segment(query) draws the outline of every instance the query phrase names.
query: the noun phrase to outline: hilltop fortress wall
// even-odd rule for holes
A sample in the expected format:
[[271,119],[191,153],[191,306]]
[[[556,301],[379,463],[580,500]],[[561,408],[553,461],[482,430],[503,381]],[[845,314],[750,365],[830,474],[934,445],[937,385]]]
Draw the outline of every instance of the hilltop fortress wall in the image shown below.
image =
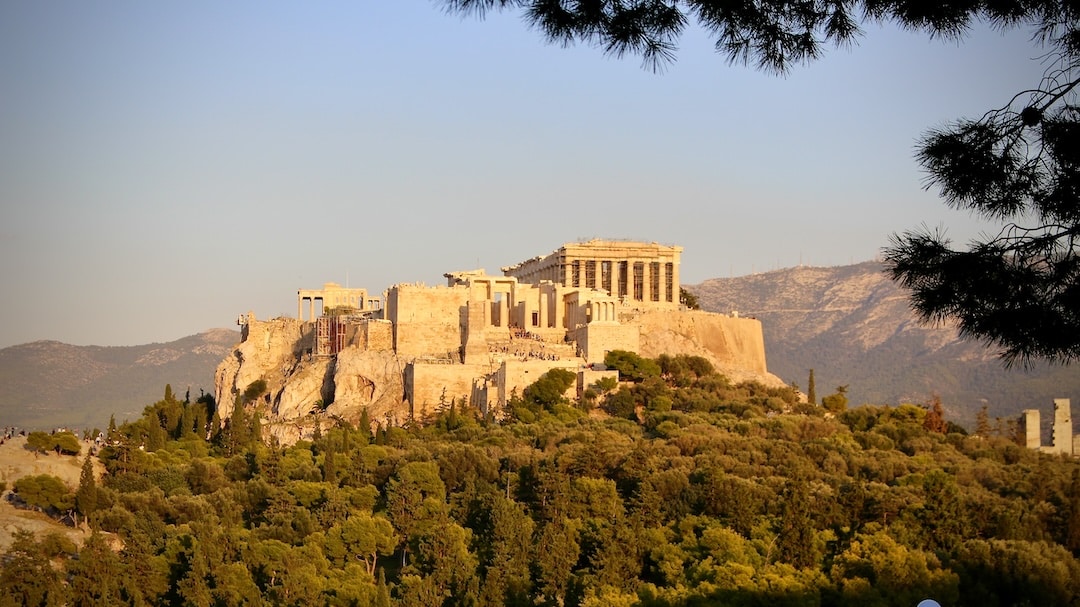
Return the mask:
[[434,355],[444,355],[451,352],[457,352],[463,340],[463,310],[467,308],[469,297],[468,289],[441,287],[431,288],[416,284],[394,286],[388,291],[386,313],[393,327],[393,349],[401,356],[407,358]]
[[[320,416],[338,416],[355,423],[365,409],[373,422],[400,424],[410,419],[426,419],[452,401],[498,415],[511,398],[552,368],[566,368],[580,375],[576,391],[585,389],[609,350],[630,350],[652,358],[664,353],[699,355],[736,380],[755,379],[774,384],[783,382],[767,373],[761,326],[756,320],[682,309],[678,303],[679,247],[612,241],[592,241],[565,246],[552,254],[503,269],[504,276],[487,275],[483,270],[447,273],[445,285],[397,284],[378,298],[361,289],[346,289],[328,282],[322,290],[298,290],[298,314],[302,317],[305,301],[310,311],[308,320],[283,318],[260,322],[250,314],[241,318],[242,342],[216,371],[216,395],[220,410],[227,415],[237,397],[255,380],[265,380],[268,390],[257,404],[269,428],[284,443],[308,434]],[[323,304],[322,314],[316,317],[315,301]]]

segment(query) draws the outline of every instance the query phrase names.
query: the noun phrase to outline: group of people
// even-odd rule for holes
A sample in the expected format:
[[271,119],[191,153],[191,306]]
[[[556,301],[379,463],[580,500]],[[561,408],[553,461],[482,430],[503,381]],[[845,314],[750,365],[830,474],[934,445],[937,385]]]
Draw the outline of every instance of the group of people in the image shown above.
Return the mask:
[[26,429],[21,430],[16,427],[13,426],[9,427],[3,427],[3,436],[0,440],[0,445],[6,444],[6,441],[16,436],[26,436]]
[[523,361],[532,359],[535,360],[541,360],[556,361],[560,359],[557,354],[545,352],[543,344],[539,351],[533,349],[523,350],[506,345],[489,345],[489,352],[497,352],[507,354],[511,354]]
[[535,341],[544,341],[541,336],[530,332],[521,327],[515,325],[511,325],[511,339],[531,339]]

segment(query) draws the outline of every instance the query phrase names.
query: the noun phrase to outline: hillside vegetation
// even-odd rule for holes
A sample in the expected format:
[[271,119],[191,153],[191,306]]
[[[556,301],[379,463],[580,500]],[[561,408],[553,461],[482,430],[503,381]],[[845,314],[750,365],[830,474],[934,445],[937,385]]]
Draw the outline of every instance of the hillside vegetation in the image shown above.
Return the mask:
[[907,294],[888,278],[879,262],[835,267],[799,267],[727,279],[714,279],[685,287],[696,296],[704,310],[753,316],[762,321],[769,371],[806,390],[810,368],[814,369],[818,388],[848,385],[848,396],[855,404],[880,404],[923,403],[939,395],[949,416],[970,429],[984,406],[991,417],[1016,418],[1023,409],[1041,408],[1044,420],[1052,419],[1052,399],[1069,398],[1080,403],[1080,374],[1073,368],[1043,364],[1031,369],[1006,369],[993,351],[974,341],[961,340],[953,326],[929,326],[919,323],[911,311]]
[[[693,356],[644,359],[618,352],[608,362],[633,381],[592,385],[581,403],[562,397],[568,378],[553,372],[514,398],[508,420],[479,419],[451,400],[433,419],[404,428],[355,427],[330,421],[313,439],[286,447],[262,444],[258,411],[236,403],[224,425],[212,402],[180,402],[169,392],[138,420],[112,430],[100,457],[108,471],[100,485],[78,487],[95,532],[76,555],[24,535],[0,561],[0,602],[35,605],[71,599],[73,604],[134,605],[562,605],[667,607],[709,605],[913,605],[930,596],[944,605],[1075,605],[1080,596],[1080,465],[1076,460],[1039,454],[996,436],[969,436],[934,410],[914,406],[846,408],[843,393],[828,394],[826,409],[797,403],[793,390],[730,381]],[[106,535],[118,536],[123,549],[110,550]],[[260,386],[253,384],[244,396],[256,402]]]

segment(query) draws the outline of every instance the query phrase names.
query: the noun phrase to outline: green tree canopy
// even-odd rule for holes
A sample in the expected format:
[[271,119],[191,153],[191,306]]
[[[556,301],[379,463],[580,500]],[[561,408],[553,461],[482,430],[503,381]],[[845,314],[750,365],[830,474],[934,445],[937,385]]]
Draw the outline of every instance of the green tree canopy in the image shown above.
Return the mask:
[[620,378],[627,381],[640,382],[649,377],[658,377],[661,373],[661,368],[655,361],[643,357],[633,352],[622,350],[612,350],[605,355],[604,364],[609,368],[619,370]]
[[49,433],[38,431],[30,433],[27,437],[27,446],[33,451],[44,453],[50,451],[54,451],[58,454],[71,455],[77,455],[81,450],[81,446],[78,439],[73,433],[65,431],[61,432]]
[[65,512],[75,507],[75,496],[61,479],[53,475],[43,474],[23,477],[15,481],[14,488],[20,498],[28,505],[45,511],[52,510],[59,512]]
[[576,376],[572,371],[556,368],[545,372],[537,381],[525,388],[523,394],[526,404],[545,409],[551,409],[554,405],[566,402],[565,392],[575,383]]

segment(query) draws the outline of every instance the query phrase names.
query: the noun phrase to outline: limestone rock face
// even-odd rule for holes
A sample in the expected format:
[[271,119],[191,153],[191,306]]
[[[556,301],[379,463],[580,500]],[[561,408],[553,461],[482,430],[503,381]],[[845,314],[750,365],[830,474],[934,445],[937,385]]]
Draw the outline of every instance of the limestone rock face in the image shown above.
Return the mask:
[[632,320],[641,330],[639,354],[645,357],[654,358],[664,354],[680,354],[700,356],[710,361],[716,369],[735,381],[756,380],[769,385],[783,386],[785,382],[767,371],[761,323],[756,319],[731,317],[720,314],[698,311],[652,311],[642,313]]
[[359,420],[362,410],[367,407],[370,420],[384,423],[401,424],[408,416],[408,407],[404,403],[403,364],[392,351],[365,351],[355,348],[346,348],[338,354],[333,375],[334,401],[327,409],[327,413],[349,420]]
[[236,395],[243,393],[247,386],[259,379],[266,381],[269,393],[276,394],[281,392],[287,378],[298,364],[305,348],[312,339],[310,331],[305,335],[303,322],[288,318],[278,318],[267,321],[256,321],[252,318],[246,326],[243,335],[243,341],[219,365],[215,374],[215,396],[219,410],[226,414],[230,411]]
[[[410,407],[406,399],[406,359],[389,349],[369,349],[356,343],[344,347],[333,357],[313,356],[314,336],[313,323],[284,318],[262,321],[249,316],[243,334],[243,340],[219,365],[216,374],[216,397],[222,415],[230,415],[234,401],[253,381],[266,381],[267,391],[260,399],[245,405],[260,412],[264,433],[287,445],[311,435],[316,425],[328,426],[332,417],[356,425],[366,411],[369,421],[397,426],[410,419]],[[785,385],[781,380],[767,373],[761,324],[758,320],[704,312],[652,310],[632,312],[619,320],[640,331],[640,354],[647,357],[681,354],[702,356],[735,381],[756,380],[771,385]],[[464,392],[490,368],[458,364],[427,367],[422,390],[415,385],[411,389],[438,394],[440,387],[465,385]]]
[[328,373],[331,372],[332,363],[330,359],[316,358],[296,366],[293,371],[285,377],[285,382],[274,401],[273,413],[277,419],[293,419],[309,415],[314,411],[322,409],[322,405],[331,394],[326,394],[324,390]]
[[311,434],[320,416],[335,416],[355,425],[366,407],[371,421],[399,423],[407,419],[408,407],[403,401],[402,363],[392,351],[366,351],[353,347],[345,348],[334,359],[311,356],[313,341],[311,324],[288,318],[259,321],[249,317],[242,342],[219,364],[215,376],[215,391],[220,413],[228,415],[236,398],[253,382],[261,379],[267,383],[267,392],[261,401],[246,405],[261,412],[264,431],[284,444],[290,444]]

